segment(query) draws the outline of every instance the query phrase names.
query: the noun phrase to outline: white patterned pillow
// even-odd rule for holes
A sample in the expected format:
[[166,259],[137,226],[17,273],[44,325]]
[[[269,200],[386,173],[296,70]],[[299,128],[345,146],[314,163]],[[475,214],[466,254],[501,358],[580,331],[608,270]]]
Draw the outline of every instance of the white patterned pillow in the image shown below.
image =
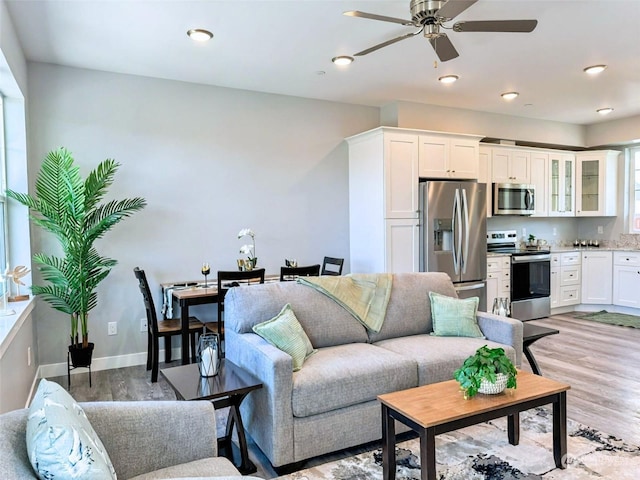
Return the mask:
[[94,480],[116,479],[116,473],[102,443],[90,424],[83,410],[67,392],[59,384],[42,379],[29,410],[26,433],[27,450],[31,464],[39,478],[48,480],[81,478]]

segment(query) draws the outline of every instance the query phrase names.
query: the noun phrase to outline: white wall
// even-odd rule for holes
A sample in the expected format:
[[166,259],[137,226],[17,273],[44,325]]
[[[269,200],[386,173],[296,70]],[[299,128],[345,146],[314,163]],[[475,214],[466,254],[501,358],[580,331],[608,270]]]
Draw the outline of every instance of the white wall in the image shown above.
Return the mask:
[[578,125],[482,112],[462,109],[398,101],[383,108],[381,112],[381,119],[386,125],[409,128],[476,134],[488,137],[536,143],[540,143],[578,147],[586,146],[585,127]]
[[631,117],[594,124],[586,127],[587,137],[587,144],[590,146],[616,145],[622,145],[634,142],[640,142],[640,115]]
[[[111,157],[123,164],[112,189],[113,197],[145,196],[149,207],[119,225],[96,245],[100,251],[120,262],[99,288],[99,305],[90,315],[90,340],[96,343],[94,358],[146,351],[146,334],[139,332],[139,320],[145,313],[132,269],[140,265],[155,282],[199,278],[202,261],[209,261],[213,270],[237,268],[238,249],[246,240],[237,240],[237,231],[248,226],[256,231],[258,265],[277,273],[285,258],[296,258],[300,264],[320,263],[324,255],[348,258],[348,158],[345,137],[378,126],[379,109],[124,75],[32,63],[29,64],[29,112],[30,172],[32,185],[41,160],[48,151],[63,145],[72,151],[85,174],[104,158]],[[66,361],[68,321],[64,316],[42,305],[36,308],[42,365]],[[51,241],[34,230],[34,252],[53,248]],[[211,319],[215,318],[215,306],[195,309],[197,315]],[[118,321],[118,336],[106,336],[108,321]]]

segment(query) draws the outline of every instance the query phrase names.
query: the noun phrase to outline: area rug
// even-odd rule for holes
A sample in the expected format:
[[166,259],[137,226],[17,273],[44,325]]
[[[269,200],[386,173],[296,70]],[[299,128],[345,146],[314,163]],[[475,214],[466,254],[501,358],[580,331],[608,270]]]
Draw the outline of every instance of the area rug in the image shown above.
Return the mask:
[[[508,443],[506,418],[496,420],[437,436],[436,441],[437,480],[603,480],[637,480],[640,475],[640,448],[570,420],[568,422],[568,451],[567,468],[563,470],[555,467],[552,450],[552,415],[545,407],[521,413],[520,444],[514,447]],[[382,468],[381,449],[320,465],[277,478],[283,480],[382,480]],[[397,467],[396,480],[420,480],[419,442],[417,438],[398,444],[396,449]]]
[[603,310],[598,312],[594,312],[577,316],[577,318],[585,319],[613,325],[625,326],[635,328],[640,328],[640,317],[632,315],[620,313],[608,312]]

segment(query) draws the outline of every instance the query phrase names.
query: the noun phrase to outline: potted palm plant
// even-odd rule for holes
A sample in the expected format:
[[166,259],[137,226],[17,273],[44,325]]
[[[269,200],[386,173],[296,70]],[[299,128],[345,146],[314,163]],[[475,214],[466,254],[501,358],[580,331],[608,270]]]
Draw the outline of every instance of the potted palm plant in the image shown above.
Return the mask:
[[146,206],[146,201],[141,197],[101,203],[120,165],[112,159],[104,160],[83,180],[71,154],[64,147],[48,153],[43,162],[35,184],[35,195],[7,190],[7,196],[28,207],[31,220],[40,227],[55,236],[63,252],[62,257],[41,253],[34,254],[33,258],[47,284],[31,286],[33,294],[41,297],[54,308],[70,316],[70,352],[73,366],[90,366],[93,343],[89,342],[88,316],[90,311],[97,306],[97,286],[109,273],[116,264],[116,260],[100,255],[94,246],[94,242],[105,235],[115,224]]

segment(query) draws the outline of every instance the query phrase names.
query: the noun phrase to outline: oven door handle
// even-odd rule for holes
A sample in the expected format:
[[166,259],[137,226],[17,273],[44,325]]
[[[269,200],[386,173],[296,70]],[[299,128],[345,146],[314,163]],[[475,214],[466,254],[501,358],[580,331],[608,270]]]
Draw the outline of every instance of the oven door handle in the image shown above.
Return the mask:
[[549,254],[541,254],[537,255],[526,255],[520,256],[512,255],[511,260],[512,263],[529,263],[541,261],[550,261],[551,257]]
[[467,291],[479,289],[486,287],[484,283],[478,283],[476,284],[462,286],[458,286],[454,285],[454,288],[456,292],[463,291]]

